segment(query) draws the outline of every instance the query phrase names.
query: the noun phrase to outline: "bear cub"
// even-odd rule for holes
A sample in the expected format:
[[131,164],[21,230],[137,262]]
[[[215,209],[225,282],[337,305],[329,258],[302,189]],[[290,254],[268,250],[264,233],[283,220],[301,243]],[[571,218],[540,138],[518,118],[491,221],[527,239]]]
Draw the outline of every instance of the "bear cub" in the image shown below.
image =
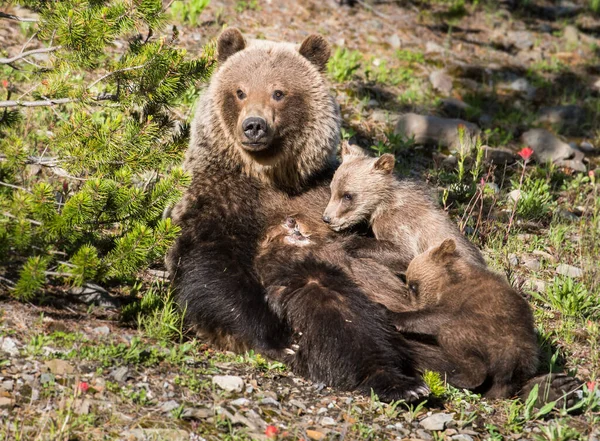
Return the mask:
[[490,398],[509,397],[518,391],[523,384],[535,374],[538,366],[538,348],[532,313],[528,304],[508,283],[502,276],[462,258],[453,239],[446,239],[439,245],[417,256],[409,265],[406,275],[407,283],[412,294],[411,301],[416,310],[409,312],[392,313],[394,323],[399,331],[436,337],[438,343],[455,369],[445,373],[449,382],[455,386],[474,390]]
[[378,158],[369,157],[361,148],[343,142],[341,151],[342,155],[342,163],[335,173],[331,183],[331,197],[322,219],[335,231],[345,230],[364,221],[368,221],[377,240],[385,240],[393,243],[397,246],[407,265],[413,257],[440,243],[447,238],[454,238],[459,254],[474,264],[485,266],[485,262],[479,250],[461,234],[458,228],[443,211],[439,210],[433,200],[419,184],[409,180],[398,180],[394,174],[395,158],[390,154],[385,154]]

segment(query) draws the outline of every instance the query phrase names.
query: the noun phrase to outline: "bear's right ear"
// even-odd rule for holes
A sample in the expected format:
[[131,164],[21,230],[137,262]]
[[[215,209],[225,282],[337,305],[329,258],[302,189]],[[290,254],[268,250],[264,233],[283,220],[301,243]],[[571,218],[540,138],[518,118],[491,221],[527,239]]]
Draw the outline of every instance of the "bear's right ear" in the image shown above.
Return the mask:
[[302,43],[299,50],[299,53],[317,67],[319,71],[324,71],[331,54],[331,49],[329,44],[325,38],[317,34],[311,34]]
[[230,56],[242,50],[246,47],[246,42],[240,31],[236,28],[228,28],[221,33],[218,39],[217,44],[218,62],[221,64],[225,62]]
[[453,238],[448,238],[443,241],[437,248],[433,250],[431,255],[433,259],[439,262],[444,262],[449,258],[454,256],[456,251],[456,244]]
[[366,156],[366,154],[363,149],[355,145],[351,145],[348,141],[343,141],[341,145],[341,152],[342,160],[347,157],[351,156],[358,157],[362,157]]
[[393,154],[386,153],[377,159],[374,164],[374,169],[381,171],[385,174],[390,174],[394,171],[395,163],[395,158]]

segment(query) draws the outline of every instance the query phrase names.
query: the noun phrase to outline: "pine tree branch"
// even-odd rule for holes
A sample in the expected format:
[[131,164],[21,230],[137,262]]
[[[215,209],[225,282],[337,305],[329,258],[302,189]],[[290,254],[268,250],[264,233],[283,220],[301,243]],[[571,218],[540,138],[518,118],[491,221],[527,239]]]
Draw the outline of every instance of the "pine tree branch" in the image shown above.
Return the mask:
[[[23,220],[25,220],[32,224],[37,226],[41,226],[42,224],[41,222],[26,218]],[[6,217],[13,219],[18,219],[18,217],[10,213],[6,212],[2,212],[1,214]]]
[[15,15],[2,12],[0,12],[0,18],[1,18],[18,21],[21,22],[38,22],[39,20],[35,18],[20,17]]
[[46,48],[35,49],[23,52],[10,58],[0,58],[0,64],[10,64],[14,62],[27,57],[35,54],[48,53],[53,52],[63,47],[59,45],[60,46],[54,46]]
[[[74,102],[78,102],[82,99],[72,98],[60,98],[56,99],[52,99],[33,101],[22,101],[18,100],[0,101],[0,108],[9,107],[33,107],[50,106],[62,104],[66,104]],[[116,96],[112,94],[101,94],[92,98],[95,101],[104,101],[109,100],[114,101],[116,98]]]
[[144,63],[144,64],[136,66],[119,69],[115,71],[111,72],[108,73],[102,76],[90,84],[87,88],[88,89],[92,88],[94,86],[101,81],[113,75],[124,72],[141,69],[147,66],[148,64],[149,63]]
[[19,190],[27,191],[25,192],[31,193],[31,191],[27,189],[26,188],[11,184],[1,181],[0,180],[0,185]]

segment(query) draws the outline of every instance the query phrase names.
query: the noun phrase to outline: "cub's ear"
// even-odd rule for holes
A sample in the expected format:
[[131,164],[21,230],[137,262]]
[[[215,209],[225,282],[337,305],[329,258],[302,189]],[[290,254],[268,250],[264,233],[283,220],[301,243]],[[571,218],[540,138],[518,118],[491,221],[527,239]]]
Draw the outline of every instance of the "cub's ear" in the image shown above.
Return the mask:
[[331,54],[330,46],[326,39],[320,35],[316,34],[311,34],[302,43],[299,50],[299,53],[317,67],[319,71],[324,71]]
[[218,62],[221,64],[225,62],[230,56],[242,50],[246,47],[246,42],[240,31],[236,28],[227,28],[220,35],[217,42]]
[[451,257],[455,256],[456,250],[456,244],[453,238],[448,238],[443,241],[438,247],[433,250],[431,255],[434,260],[441,262],[445,261]]
[[358,157],[362,157],[367,156],[364,150],[361,148],[355,145],[351,145],[348,141],[342,141],[341,146],[341,152],[342,160],[347,157],[351,156]]
[[395,158],[393,154],[386,153],[377,159],[374,164],[374,168],[387,174],[391,174],[394,170],[395,164]]

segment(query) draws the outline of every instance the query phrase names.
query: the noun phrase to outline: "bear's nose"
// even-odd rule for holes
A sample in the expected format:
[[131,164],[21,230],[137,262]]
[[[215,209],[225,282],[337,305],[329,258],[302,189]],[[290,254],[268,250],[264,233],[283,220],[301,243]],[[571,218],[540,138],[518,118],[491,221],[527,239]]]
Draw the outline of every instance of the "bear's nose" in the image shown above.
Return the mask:
[[329,224],[331,223],[331,219],[330,216],[324,215],[322,218],[322,219],[325,223]]
[[249,117],[244,120],[242,124],[242,128],[245,135],[251,142],[256,142],[266,135],[267,129],[267,123],[265,119],[258,117]]

